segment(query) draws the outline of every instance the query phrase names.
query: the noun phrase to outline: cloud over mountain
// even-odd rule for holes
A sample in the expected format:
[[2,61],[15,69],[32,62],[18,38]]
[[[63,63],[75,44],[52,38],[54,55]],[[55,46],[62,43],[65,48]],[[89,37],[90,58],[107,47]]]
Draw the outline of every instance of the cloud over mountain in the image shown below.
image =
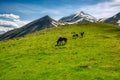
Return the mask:
[[106,18],[110,17],[114,15],[120,11],[120,0],[111,0],[109,1],[101,2],[97,4],[84,6],[79,8],[81,10],[89,13],[93,15],[98,18]]
[[11,28],[15,28],[19,27],[15,22],[3,20],[0,20],[0,26]]
[[0,14],[0,34],[1,34],[9,30],[13,30],[12,29],[21,27],[29,22],[30,21],[24,21],[20,20],[20,16],[13,14]]
[[20,18],[20,16],[13,14],[0,14],[0,17],[7,18],[15,20]]

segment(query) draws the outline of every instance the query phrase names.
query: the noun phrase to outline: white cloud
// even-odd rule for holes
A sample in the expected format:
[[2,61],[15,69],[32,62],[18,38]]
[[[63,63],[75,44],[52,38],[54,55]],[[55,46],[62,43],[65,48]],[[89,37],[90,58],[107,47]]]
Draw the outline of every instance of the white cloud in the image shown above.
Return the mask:
[[120,13],[120,0],[106,0],[105,2],[101,2],[93,5],[68,5],[61,7],[53,9],[44,9],[43,13],[49,13],[47,14],[51,13],[50,14],[53,18],[58,19],[62,17],[67,16],[71,14],[76,13],[82,11],[86,12],[86,13],[90,14],[95,17],[99,19],[100,18],[108,18],[118,13],[119,11]]
[[[11,14],[0,14],[0,19],[1,17],[0,22],[0,34],[7,31],[17,28],[21,27],[26,24],[30,22],[31,21],[23,21],[19,19],[21,18],[17,15]],[[1,19],[4,18],[6,19]],[[10,19],[12,20],[7,20]]]
[[0,26],[0,34],[4,33],[10,30],[15,29],[11,27],[10,28],[1,26]]
[[21,27],[30,22],[31,21],[27,21],[23,20],[25,21],[18,20],[14,20],[14,24],[15,23],[19,26],[17,27]]
[[111,0],[113,1],[99,3],[95,5],[84,6],[84,7],[79,8],[79,9],[89,13],[98,18],[107,18],[112,16],[118,13],[119,11],[120,13],[120,2],[119,4],[120,0]]
[[14,28],[18,28],[19,27],[15,22],[3,20],[0,20],[0,26],[2,26],[10,28],[10,27]]
[[[75,4],[71,5],[66,5],[58,7],[50,8],[45,8],[38,5],[32,6],[33,8],[31,9],[27,9],[30,11],[28,12],[40,14],[42,15],[46,15],[47,14],[54,18],[58,20],[59,19],[62,17],[67,16],[71,14],[76,13],[82,11],[83,11],[96,17],[97,18],[107,18],[112,16],[118,13],[119,11],[120,13],[120,0],[105,0],[104,2],[96,3],[98,4],[86,5],[73,5]],[[36,7],[37,7],[39,8],[34,8]],[[23,12],[23,10],[20,11]]]
[[20,16],[13,14],[0,14],[0,17],[11,19],[15,20],[20,18]]
[[120,2],[120,0],[111,0],[114,2]]

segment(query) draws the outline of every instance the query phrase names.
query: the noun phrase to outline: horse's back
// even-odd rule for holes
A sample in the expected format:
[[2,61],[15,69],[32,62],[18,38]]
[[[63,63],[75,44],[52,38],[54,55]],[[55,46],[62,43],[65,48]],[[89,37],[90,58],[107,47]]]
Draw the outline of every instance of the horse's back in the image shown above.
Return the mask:
[[64,41],[67,42],[67,38],[64,38]]

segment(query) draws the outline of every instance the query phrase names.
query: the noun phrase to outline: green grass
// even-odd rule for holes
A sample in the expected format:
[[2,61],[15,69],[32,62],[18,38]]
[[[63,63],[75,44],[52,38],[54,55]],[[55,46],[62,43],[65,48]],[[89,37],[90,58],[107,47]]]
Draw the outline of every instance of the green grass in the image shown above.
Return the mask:
[[[35,33],[30,34],[23,37],[10,40],[2,41],[0,43],[0,80],[120,80],[120,30],[119,26],[101,23],[81,23],[83,24],[78,24],[62,26],[47,29],[39,31]],[[56,45],[56,41],[60,35],[64,36],[68,38],[68,43],[64,46],[54,46]],[[72,39],[72,35],[71,32],[78,32],[76,33],[82,32],[84,30],[85,34],[84,38]]]

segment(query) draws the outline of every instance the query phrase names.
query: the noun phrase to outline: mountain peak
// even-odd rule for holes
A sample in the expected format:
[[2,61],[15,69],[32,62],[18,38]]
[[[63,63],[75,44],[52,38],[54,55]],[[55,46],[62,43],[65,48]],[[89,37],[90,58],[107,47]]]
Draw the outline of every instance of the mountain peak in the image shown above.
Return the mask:
[[43,16],[42,18],[39,19],[42,20],[53,20],[50,16],[46,15],[47,16]]
[[80,11],[80,13],[84,13],[84,11]]
[[81,11],[79,12],[73,15],[75,15],[76,18],[76,16],[85,17],[86,15],[90,15],[82,11]]
[[80,11],[79,14],[88,14],[82,11]]
[[71,24],[71,23],[75,24],[73,23],[84,22],[95,22],[96,20],[96,18],[82,11],[81,12],[74,14],[71,15],[66,17],[61,18],[60,21],[66,22]]
[[52,18],[48,15],[46,15],[41,18]]

